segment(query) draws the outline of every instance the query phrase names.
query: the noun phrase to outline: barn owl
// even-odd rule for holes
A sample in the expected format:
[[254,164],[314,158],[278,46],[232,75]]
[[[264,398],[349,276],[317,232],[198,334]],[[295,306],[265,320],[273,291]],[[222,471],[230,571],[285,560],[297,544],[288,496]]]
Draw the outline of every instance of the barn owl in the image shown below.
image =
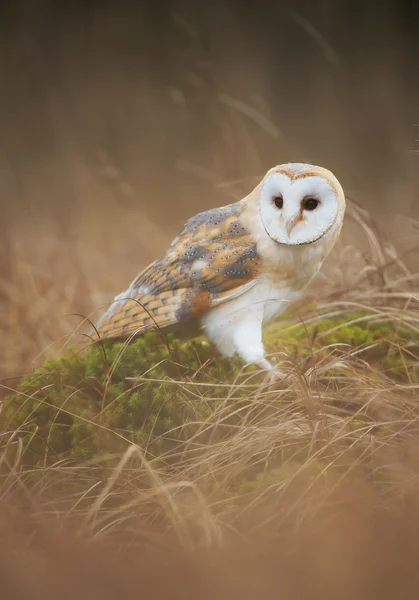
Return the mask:
[[246,364],[255,364],[268,371],[271,381],[281,375],[281,370],[267,360],[262,339],[262,325],[273,319],[299,296],[316,274],[335,243],[342,227],[345,209],[345,197],[342,187],[334,175],[323,167],[300,163],[288,163],[271,168],[250,194],[235,203],[198,214],[188,220],[165,254],[150,265],[136,277],[127,290],[114,298],[113,303],[97,324],[99,337],[126,337],[150,330],[193,321],[198,325],[223,355],[232,356],[237,353]]

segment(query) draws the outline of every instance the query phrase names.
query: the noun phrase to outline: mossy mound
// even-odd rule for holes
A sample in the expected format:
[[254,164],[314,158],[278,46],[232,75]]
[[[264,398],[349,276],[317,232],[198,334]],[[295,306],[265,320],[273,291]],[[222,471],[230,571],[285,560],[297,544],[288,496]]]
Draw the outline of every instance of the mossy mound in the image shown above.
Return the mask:
[[[165,460],[170,460],[170,453],[181,444],[200,432],[201,425],[220,404],[232,394],[229,384],[236,379],[242,366],[239,360],[220,357],[208,341],[199,338],[183,343],[173,337],[165,340],[159,334],[148,334],[128,345],[109,342],[93,346],[84,353],[72,350],[57,360],[49,360],[33,374],[22,381],[16,392],[5,400],[1,415],[0,429],[24,440],[25,450],[21,462],[29,465],[52,464],[62,459],[87,460],[122,451],[131,443],[138,444],[152,456],[165,455]],[[368,320],[365,315],[354,314],[287,329],[279,322],[269,329],[266,336],[268,348],[274,352],[284,352],[304,364],[321,347],[328,353],[343,347],[365,348],[366,357],[379,365],[380,369],[398,377],[406,377],[407,360],[417,346],[417,337],[407,328],[393,323]],[[248,387],[235,388],[234,398],[245,401],[249,393]],[[417,368],[412,367],[409,377],[417,377]],[[256,374],[251,380],[257,385],[262,378]]]
[[214,359],[214,349],[206,340],[196,339],[184,343],[172,338],[163,343],[161,336],[151,333],[129,344],[107,342],[100,345],[94,345],[85,353],[70,348],[65,355],[55,360],[48,360],[30,376],[24,378],[15,394],[5,399],[1,417],[1,430],[10,432],[19,430],[19,435],[31,440],[25,455],[25,462],[33,464],[55,462],[64,458],[82,460],[123,451],[130,442],[140,445],[152,455],[170,451],[171,447],[192,435],[195,423],[203,422],[210,408],[206,401],[207,396],[219,396],[226,392],[216,386],[193,386],[174,384],[173,380],[183,382],[188,381],[201,369],[199,381],[204,384],[231,381],[238,366],[238,361],[222,358]]

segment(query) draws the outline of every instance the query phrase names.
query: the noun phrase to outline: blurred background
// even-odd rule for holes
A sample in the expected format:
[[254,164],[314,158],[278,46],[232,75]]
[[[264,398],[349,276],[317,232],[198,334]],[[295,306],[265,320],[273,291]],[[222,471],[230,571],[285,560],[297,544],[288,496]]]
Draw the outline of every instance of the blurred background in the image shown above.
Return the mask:
[[323,165],[335,172],[349,196],[396,231],[396,222],[402,238],[408,236],[406,224],[418,214],[419,52],[419,9],[414,1],[308,0],[211,1],[207,3],[182,0],[124,2],[100,1],[62,3],[49,0],[18,0],[0,8],[0,336],[1,374],[10,375],[28,367],[82,320],[69,313],[89,314],[124,289],[138,271],[160,254],[191,214],[243,197],[273,164],[290,161],[305,161]]

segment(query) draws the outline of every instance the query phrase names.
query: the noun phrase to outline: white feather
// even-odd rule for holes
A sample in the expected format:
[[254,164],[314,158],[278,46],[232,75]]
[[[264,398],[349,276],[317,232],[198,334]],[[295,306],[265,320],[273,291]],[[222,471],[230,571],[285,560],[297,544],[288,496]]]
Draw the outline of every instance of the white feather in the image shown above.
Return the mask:
[[236,298],[231,300],[212,309],[202,317],[202,326],[206,335],[213,341],[221,353],[231,357],[236,351],[246,363],[259,362],[264,358],[264,347],[262,341],[262,327],[263,323],[271,320],[286,308],[290,302],[298,296],[300,291],[288,286],[275,284],[267,278],[261,278],[254,281],[252,287],[245,293]]

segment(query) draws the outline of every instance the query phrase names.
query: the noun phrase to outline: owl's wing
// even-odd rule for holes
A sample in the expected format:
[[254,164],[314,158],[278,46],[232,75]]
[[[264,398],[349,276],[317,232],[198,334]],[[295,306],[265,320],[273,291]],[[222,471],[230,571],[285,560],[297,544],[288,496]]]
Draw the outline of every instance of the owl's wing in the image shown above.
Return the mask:
[[240,221],[241,202],[224,207],[214,209],[198,215],[189,220],[181,232],[172,243],[165,255],[147,267],[132,283],[126,292],[116,297],[113,303],[97,325],[97,329],[101,337],[121,337],[144,332],[157,327],[161,328],[188,320],[201,315],[212,307],[235,298],[251,288],[260,269],[260,260],[257,254],[255,241]]

